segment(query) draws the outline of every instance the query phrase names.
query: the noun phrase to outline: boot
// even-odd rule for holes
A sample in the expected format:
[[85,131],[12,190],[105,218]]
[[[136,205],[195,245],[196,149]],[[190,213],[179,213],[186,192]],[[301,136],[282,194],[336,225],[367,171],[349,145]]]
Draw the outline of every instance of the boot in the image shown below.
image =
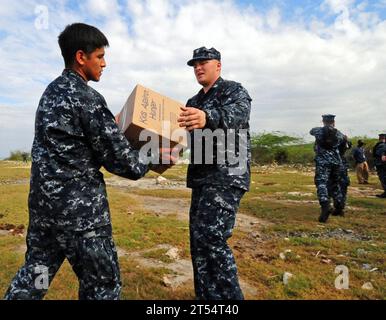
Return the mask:
[[319,222],[324,223],[327,221],[330,214],[330,204],[327,202],[321,204],[321,215],[319,217]]
[[334,216],[339,216],[344,217],[345,213],[344,214],[344,209],[341,207],[336,207],[332,214]]
[[386,192],[382,193],[384,194],[376,195],[376,197],[381,198],[386,198]]
[[334,208],[332,214],[334,216],[342,216],[342,217],[344,216],[344,212],[345,202],[343,202],[343,204],[340,202],[334,201]]

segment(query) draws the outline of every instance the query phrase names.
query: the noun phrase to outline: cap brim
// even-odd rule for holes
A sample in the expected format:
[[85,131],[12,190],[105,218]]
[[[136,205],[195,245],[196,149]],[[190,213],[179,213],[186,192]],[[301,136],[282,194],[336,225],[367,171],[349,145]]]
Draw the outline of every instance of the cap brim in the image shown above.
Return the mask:
[[213,58],[209,58],[204,56],[202,57],[197,57],[192,59],[187,62],[187,65],[192,66],[194,66],[194,63],[197,61],[213,60],[215,59]]

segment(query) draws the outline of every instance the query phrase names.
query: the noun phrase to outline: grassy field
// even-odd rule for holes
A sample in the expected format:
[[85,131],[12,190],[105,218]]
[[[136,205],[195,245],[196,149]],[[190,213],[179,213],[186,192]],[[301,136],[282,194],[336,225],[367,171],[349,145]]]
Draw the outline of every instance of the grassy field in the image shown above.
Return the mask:
[[[240,277],[249,289],[245,293],[247,299],[386,299],[386,201],[374,197],[380,187],[378,179],[372,175],[369,186],[358,186],[353,175],[350,189],[346,217],[331,217],[325,226],[318,223],[319,208],[316,200],[312,171],[280,167],[253,167],[251,190],[242,200],[240,214],[256,221],[255,229],[236,228],[230,242],[237,261]],[[115,241],[120,253],[120,264],[123,286],[122,299],[194,299],[193,283],[189,275],[176,287],[168,286],[163,279],[174,275],[169,266],[174,262],[164,254],[171,247],[179,249],[180,261],[189,261],[188,214],[190,191],[181,187],[128,187],[108,184],[108,192],[112,217]],[[27,227],[28,221],[27,200],[29,188],[29,166],[23,163],[0,161],[0,226],[13,225]],[[25,235],[0,230],[0,297],[4,294],[13,276],[24,261],[25,245]],[[69,264],[65,262],[53,282],[45,299],[77,299],[78,284]],[[334,285],[336,277],[335,268],[339,265],[345,265],[349,271],[349,290],[337,290]],[[186,167],[179,166],[166,171],[165,177],[180,185],[184,183]],[[286,271],[294,275],[287,284],[283,284],[283,275]],[[173,214],[166,215],[155,210],[157,206],[168,209]],[[158,176],[150,172],[146,181],[152,181]],[[372,290],[361,288],[366,283],[372,283]],[[105,173],[106,181],[113,178],[111,174]]]

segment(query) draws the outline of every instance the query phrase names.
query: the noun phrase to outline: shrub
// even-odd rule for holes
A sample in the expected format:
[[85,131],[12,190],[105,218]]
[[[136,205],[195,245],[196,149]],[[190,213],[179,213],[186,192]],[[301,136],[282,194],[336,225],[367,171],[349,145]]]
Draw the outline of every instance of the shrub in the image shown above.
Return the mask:
[[30,153],[23,151],[17,150],[15,151],[11,151],[10,156],[5,160],[14,161],[22,161],[24,162],[31,161],[31,155]]

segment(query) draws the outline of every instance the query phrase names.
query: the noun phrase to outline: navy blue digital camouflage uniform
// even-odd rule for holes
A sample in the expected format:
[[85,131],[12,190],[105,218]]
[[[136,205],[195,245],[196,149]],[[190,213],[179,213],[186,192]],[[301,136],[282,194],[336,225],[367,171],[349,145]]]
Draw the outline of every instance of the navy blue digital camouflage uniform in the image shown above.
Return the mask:
[[[340,186],[340,190],[343,198],[335,197],[334,202],[334,207],[337,208],[344,209],[346,205],[348,188],[351,182],[348,172],[349,168],[349,163],[346,158],[345,154],[347,150],[351,149],[352,145],[350,141],[345,138],[339,146],[338,148],[342,162],[342,163],[339,169],[339,178],[337,182]],[[333,184],[331,180],[328,188],[330,197],[334,198],[334,193],[338,188]]]
[[98,170],[103,166],[109,171],[123,177],[137,179],[145,175],[149,167],[139,161],[139,151],[135,150],[118,129],[113,115],[109,110],[103,97],[93,89],[74,71],[67,69],[48,86],[41,99],[36,113],[35,134],[32,150],[32,162],[29,201],[29,224],[27,238],[27,249],[24,265],[17,273],[5,295],[5,299],[42,299],[46,293],[46,288],[37,288],[36,282],[40,274],[36,268],[47,267],[50,283],[66,257],[69,261],[79,280],[79,299],[118,299],[121,289],[120,275],[116,249],[113,240],[109,208],[103,174]]
[[326,149],[321,146],[323,138],[323,127],[319,127],[311,129],[310,134],[316,138],[315,147],[315,154],[316,152],[315,161],[315,184],[317,188],[317,195],[321,206],[322,206],[330,202],[330,194],[333,198],[335,203],[339,205],[344,205],[344,197],[341,188],[340,178],[343,166],[342,160],[338,148],[344,140],[344,135],[339,131],[337,131],[337,137],[335,145],[330,149]]
[[382,142],[378,142],[374,147],[373,152],[374,159],[374,163],[376,167],[377,173],[383,189],[384,190],[384,194],[386,197],[386,162],[382,160],[382,156],[386,156],[386,143]]
[[[194,107],[205,111],[207,116],[205,129],[214,130],[221,129],[225,132],[232,129],[236,134],[235,144],[230,148],[229,152],[234,151],[234,155],[239,156],[239,143],[244,146],[247,151],[244,167],[238,174],[230,170],[240,165],[217,161],[217,146],[216,142],[213,151],[213,164],[203,164],[193,163],[189,165],[187,179],[187,186],[192,189],[192,195],[190,213],[190,240],[196,298],[202,300],[227,300],[231,299],[240,300],[244,298],[239,284],[236,264],[231,250],[226,241],[231,237],[240,201],[245,192],[249,190],[250,178],[250,150],[249,121],[251,105],[251,99],[248,93],[239,83],[225,80],[220,77],[206,94],[202,90],[187,102],[187,107]],[[194,160],[197,144],[205,142],[199,139],[194,140],[194,129],[191,133],[191,159]],[[240,129],[244,129],[246,134],[241,133]],[[204,153],[205,148],[200,152]]]

